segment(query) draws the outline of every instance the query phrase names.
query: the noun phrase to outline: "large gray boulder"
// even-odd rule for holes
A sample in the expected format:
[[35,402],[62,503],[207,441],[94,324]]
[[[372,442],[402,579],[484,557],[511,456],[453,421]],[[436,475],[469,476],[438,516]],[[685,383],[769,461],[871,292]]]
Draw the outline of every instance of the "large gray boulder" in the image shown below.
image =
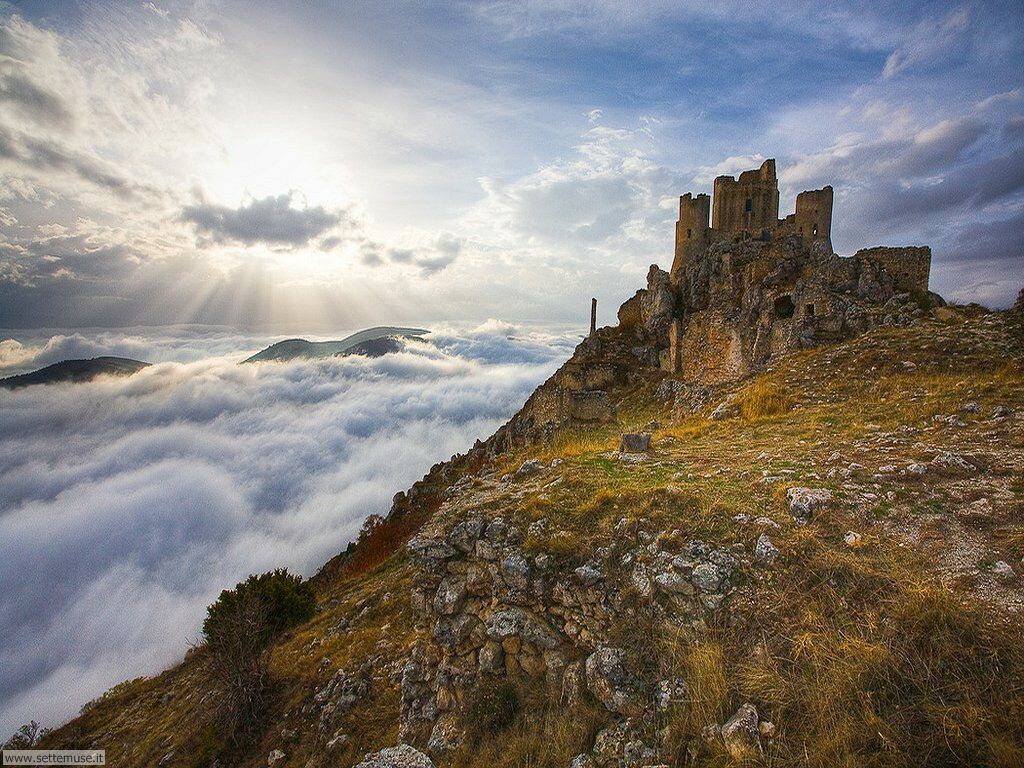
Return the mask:
[[427,755],[407,744],[403,744],[395,747],[390,747],[365,757],[355,768],[435,768],[434,764]]

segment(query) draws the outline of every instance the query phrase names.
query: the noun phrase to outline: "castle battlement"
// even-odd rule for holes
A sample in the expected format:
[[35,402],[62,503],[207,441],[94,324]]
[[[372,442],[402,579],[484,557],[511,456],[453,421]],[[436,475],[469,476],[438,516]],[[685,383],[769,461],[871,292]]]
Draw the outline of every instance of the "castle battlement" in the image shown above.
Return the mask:
[[802,192],[797,196],[795,212],[779,220],[779,195],[775,159],[768,159],[757,169],[743,171],[738,178],[724,174],[714,180],[713,199],[707,195],[687,193],[680,198],[680,211],[676,229],[675,258],[677,263],[695,249],[701,249],[712,242],[726,240],[767,239],[777,234],[800,236],[809,242],[824,242],[831,252],[831,225],[834,189],[830,186]]
[[927,246],[866,248],[847,258],[834,253],[831,242],[833,187],[799,192],[793,213],[779,219],[779,196],[775,160],[768,159],[758,168],[714,179],[713,195],[688,193],[680,197],[673,266],[669,273],[652,264],[646,286],[619,308],[619,329],[653,341],[662,369],[689,382],[714,383],[739,379],[761,368],[781,354],[801,348],[840,341],[866,331],[871,325],[894,323],[899,313],[915,319],[942,298],[927,294],[932,253]]

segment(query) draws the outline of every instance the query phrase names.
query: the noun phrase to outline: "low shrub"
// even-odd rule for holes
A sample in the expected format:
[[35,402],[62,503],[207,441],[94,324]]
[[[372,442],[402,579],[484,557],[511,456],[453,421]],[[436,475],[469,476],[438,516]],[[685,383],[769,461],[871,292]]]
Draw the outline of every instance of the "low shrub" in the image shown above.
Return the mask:
[[219,708],[224,730],[236,745],[258,730],[266,707],[269,684],[269,650],[271,642],[277,634],[312,617],[315,612],[315,597],[311,586],[284,568],[258,575],[253,575],[233,589],[223,591],[217,601],[208,607],[202,631],[208,651],[210,675],[219,694]]

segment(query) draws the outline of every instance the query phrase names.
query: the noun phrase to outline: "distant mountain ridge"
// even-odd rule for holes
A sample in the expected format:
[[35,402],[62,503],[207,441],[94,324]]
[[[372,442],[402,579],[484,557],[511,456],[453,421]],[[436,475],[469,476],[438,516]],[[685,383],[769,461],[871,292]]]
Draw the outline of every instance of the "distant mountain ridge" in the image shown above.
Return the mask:
[[97,358],[64,360],[31,372],[0,379],[0,387],[14,389],[39,384],[48,384],[66,382],[80,382],[89,381],[100,375],[129,376],[149,366],[151,363],[126,358],[110,356],[101,356]]
[[316,359],[358,354],[374,357],[400,350],[401,346],[397,339],[416,338],[430,332],[425,329],[381,326],[362,330],[341,340],[314,342],[299,338],[282,340],[271,345],[243,361],[243,363],[266,362],[281,362],[298,359]]

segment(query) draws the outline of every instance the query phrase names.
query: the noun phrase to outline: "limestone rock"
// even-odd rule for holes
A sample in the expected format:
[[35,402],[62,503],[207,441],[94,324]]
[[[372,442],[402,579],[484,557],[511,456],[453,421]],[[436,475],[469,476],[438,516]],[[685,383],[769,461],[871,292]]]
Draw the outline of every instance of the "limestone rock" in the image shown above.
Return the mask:
[[467,554],[474,552],[476,543],[482,535],[484,530],[484,521],[479,519],[463,521],[455,525],[452,529],[447,538],[447,543],[451,546],[460,551]]
[[743,759],[753,757],[761,751],[758,726],[759,722],[757,710],[751,703],[745,703],[737,711],[721,728],[721,736],[726,749],[734,759]]
[[1016,575],[1012,567],[1005,561],[1000,560],[995,562],[992,568],[992,573],[1002,580],[1005,581],[1011,581],[1015,579]]
[[948,451],[942,451],[932,459],[931,464],[936,467],[948,469],[959,470],[970,473],[977,472],[977,468],[970,462],[961,455]]
[[664,712],[677,705],[685,703],[688,699],[689,691],[686,681],[681,676],[659,681],[655,689],[654,696],[655,705],[659,711]]
[[790,512],[797,518],[806,520],[811,518],[812,514],[830,503],[833,497],[829,490],[820,488],[792,487],[787,490],[787,501]]
[[437,721],[431,733],[427,747],[428,753],[435,759],[442,760],[448,756],[458,747],[462,740],[462,733],[459,728],[456,714],[449,712],[441,716]]
[[765,533],[762,533],[757,540],[754,551],[755,559],[759,562],[770,564],[774,563],[780,553],[779,549],[775,547],[769,536]]
[[575,569],[574,573],[583,587],[590,587],[597,583],[603,578],[603,574],[600,568],[595,563],[588,563]]
[[634,734],[627,722],[619,722],[601,730],[596,734],[592,753],[594,760],[600,768],[610,768],[619,766],[627,743],[634,739]]
[[674,594],[690,595],[694,594],[694,587],[685,576],[675,572],[670,571],[658,574],[654,577],[654,581],[659,589],[669,594]]
[[435,768],[434,764],[428,756],[407,744],[402,744],[395,747],[389,747],[371,755],[367,755],[363,761],[357,764],[354,768]]
[[718,565],[708,562],[703,562],[694,567],[690,579],[692,584],[703,592],[708,593],[715,593],[719,591],[722,586],[724,579],[724,575],[722,570]]
[[508,555],[501,563],[501,573],[506,582],[511,586],[518,589],[525,589],[529,586],[530,569],[529,564],[522,552],[515,550]]
[[648,274],[646,291],[641,292],[640,299],[641,320],[644,326],[654,338],[661,342],[667,342],[675,304],[675,298],[671,286],[669,274],[655,265],[651,265]]
[[410,540],[407,547],[413,555],[423,559],[444,560],[452,557],[456,554],[456,550],[452,546],[445,542],[436,538],[422,537],[418,536]]
[[641,692],[641,683],[629,670],[625,651],[619,648],[601,647],[586,659],[586,675],[588,688],[607,709],[624,714],[632,714],[642,709]]
[[530,459],[523,462],[516,472],[516,477],[524,477],[535,474],[543,469],[544,465],[538,460],[534,459]]
[[582,753],[575,756],[569,763],[569,768],[595,768],[595,763],[593,759],[589,754]]
[[442,581],[437,590],[433,603],[435,612],[442,615],[450,615],[458,612],[465,601],[467,595],[466,582],[460,576],[448,575]]

